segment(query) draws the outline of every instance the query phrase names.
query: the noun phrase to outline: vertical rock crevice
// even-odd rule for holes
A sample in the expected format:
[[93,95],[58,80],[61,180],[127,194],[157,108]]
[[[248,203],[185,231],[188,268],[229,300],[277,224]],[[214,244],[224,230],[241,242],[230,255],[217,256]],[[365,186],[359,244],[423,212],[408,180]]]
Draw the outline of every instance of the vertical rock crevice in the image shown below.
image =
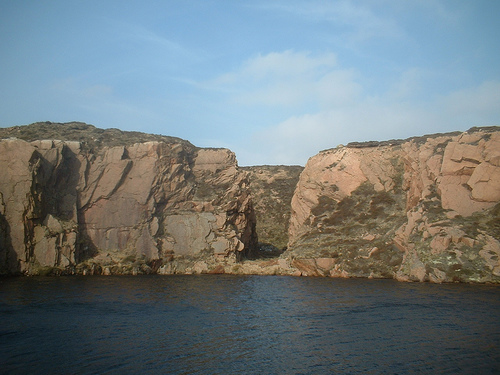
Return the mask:
[[[2,250],[1,273],[14,273],[19,269],[8,258],[13,248],[21,265],[19,271],[30,274],[61,273],[143,273],[208,272],[219,264],[231,264],[246,257],[251,253],[255,240],[255,222],[246,174],[238,168],[234,153],[224,149],[199,149],[182,140],[166,137],[112,132],[121,138],[120,142],[102,135],[107,132],[79,124],[51,124],[64,139],[66,132],[81,132],[82,143],[69,140],[34,140],[30,142],[15,139],[0,140],[0,166],[5,172],[0,181],[0,193],[2,197],[2,219],[0,223]],[[86,131],[94,132],[95,137],[86,137]],[[12,234],[12,223],[20,223]],[[23,128],[10,130],[23,134]],[[133,142],[145,138],[141,143]]]
[[[116,129],[101,130],[82,123],[56,124],[42,123],[0,130],[0,157],[0,274],[59,274],[220,273],[227,272],[270,273],[342,277],[394,278],[404,281],[458,282],[500,282],[500,132],[498,128],[476,128],[464,133],[439,134],[398,141],[355,143],[322,152],[310,159],[305,167],[262,166],[239,168],[234,153],[226,149],[201,149],[177,138],[122,132]],[[44,131],[51,140],[28,138]],[[271,258],[264,260],[241,263],[245,258]]]

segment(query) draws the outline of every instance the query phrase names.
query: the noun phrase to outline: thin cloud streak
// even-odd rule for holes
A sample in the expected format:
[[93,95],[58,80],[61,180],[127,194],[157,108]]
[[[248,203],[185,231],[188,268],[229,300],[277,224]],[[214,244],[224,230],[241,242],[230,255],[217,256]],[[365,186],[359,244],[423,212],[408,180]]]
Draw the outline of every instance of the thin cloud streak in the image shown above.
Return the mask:
[[370,8],[370,2],[355,2],[344,0],[335,2],[315,1],[302,2],[300,1],[292,1],[284,3],[280,1],[270,2],[256,5],[257,8],[268,11],[274,11],[287,14],[313,22],[328,22],[333,24],[339,28],[341,33],[344,38],[348,37],[350,42],[364,42],[374,38],[400,38],[405,35],[404,31],[391,18],[378,16]]

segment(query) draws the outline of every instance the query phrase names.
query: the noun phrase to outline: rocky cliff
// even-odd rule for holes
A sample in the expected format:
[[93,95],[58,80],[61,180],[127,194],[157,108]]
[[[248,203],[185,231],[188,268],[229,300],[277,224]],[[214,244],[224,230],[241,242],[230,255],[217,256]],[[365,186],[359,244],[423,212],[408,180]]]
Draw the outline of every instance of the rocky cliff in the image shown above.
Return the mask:
[[439,134],[399,141],[356,143],[321,152],[309,160],[301,176],[292,200],[292,213],[289,231],[290,239],[288,250],[284,255],[289,259],[291,266],[297,268],[304,275],[321,275],[345,277],[385,277],[410,281],[455,282],[500,282],[500,127],[474,128],[464,133]]
[[31,274],[49,273],[116,274],[159,272],[164,273],[216,272],[221,264],[232,263],[250,253],[256,245],[255,222],[247,174],[238,169],[235,155],[227,149],[199,149],[187,142],[176,138],[125,132],[116,129],[104,130],[80,123],[59,124],[39,123],[24,127],[1,129],[0,154],[0,274],[22,273]]
[[250,187],[257,224],[256,229],[259,241],[259,255],[264,257],[269,256],[276,256],[282,253],[286,248],[288,244],[288,229],[290,218],[292,196],[303,168],[302,166],[254,166],[250,167],[244,167],[241,169],[249,173]]
[[460,282],[500,282],[500,127],[473,128],[464,133],[437,134],[403,140],[354,143],[321,152],[309,160],[306,167],[280,166],[238,167],[234,154],[230,150],[198,148],[178,138],[109,129],[105,130],[81,123],[38,123],[27,126],[0,129],[0,274],[84,274],[203,273],[270,274],[314,276],[391,278],[403,281]]

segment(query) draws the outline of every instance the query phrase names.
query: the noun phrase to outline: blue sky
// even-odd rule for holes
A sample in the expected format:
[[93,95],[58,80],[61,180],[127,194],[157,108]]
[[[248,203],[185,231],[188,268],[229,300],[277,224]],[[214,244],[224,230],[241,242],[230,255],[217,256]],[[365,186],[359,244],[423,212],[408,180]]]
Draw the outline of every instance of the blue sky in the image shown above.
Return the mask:
[[500,0],[379,0],[375,1],[213,0],[116,1],[0,0],[0,128],[40,121],[64,122],[81,121],[103,128],[115,128],[176,136],[203,147],[227,147],[235,152],[240,165],[277,164],[303,164],[318,151],[353,141],[380,140],[467,129],[473,126],[500,125]]

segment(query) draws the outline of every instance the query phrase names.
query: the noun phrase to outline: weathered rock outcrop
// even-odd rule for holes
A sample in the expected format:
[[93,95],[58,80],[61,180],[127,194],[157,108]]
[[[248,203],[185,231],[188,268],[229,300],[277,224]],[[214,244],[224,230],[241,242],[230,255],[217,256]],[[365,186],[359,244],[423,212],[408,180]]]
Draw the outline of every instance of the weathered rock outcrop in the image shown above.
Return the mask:
[[306,167],[267,166],[239,168],[234,154],[226,149],[200,149],[181,139],[112,129],[103,130],[81,123],[38,123],[27,126],[0,129],[0,274],[83,274],[198,273],[273,274],[343,277],[395,278],[402,281],[463,282],[500,282],[500,127],[474,128],[464,133],[450,133],[381,142],[354,143],[321,152],[309,160]]
[[[27,139],[12,138],[0,140],[0,274],[19,273],[37,274],[45,271],[67,273],[164,273],[209,271],[221,263],[232,263],[252,251],[256,244],[255,219],[248,187],[247,174],[238,169],[235,155],[227,149],[199,149],[180,139],[123,132],[113,129],[105,131],[81,123],[61,124],[42,124],[4,129],[2,137],[15,135]],[[62,140],[36,140],[44,127],[56,133]]]
[[248,172],[257,225],[256,228],[259,241],[259,256],[275,256],[280,254],[286,249],[288,242],[288,229],[290,218],[291,204],[291,200],[301,172],[304,168],[301,166],[254,166],[250,167],[242,167],[244,171]]
[[309,160],[301,176],[292,201],[289,250],[285,253],[292,265],[304,274],[349,277],[393,277],[399,280],[443,282],[500,282],[500,128],[474,128],[464,133],[439,134],[400,141],[358,143],[321,152]]

